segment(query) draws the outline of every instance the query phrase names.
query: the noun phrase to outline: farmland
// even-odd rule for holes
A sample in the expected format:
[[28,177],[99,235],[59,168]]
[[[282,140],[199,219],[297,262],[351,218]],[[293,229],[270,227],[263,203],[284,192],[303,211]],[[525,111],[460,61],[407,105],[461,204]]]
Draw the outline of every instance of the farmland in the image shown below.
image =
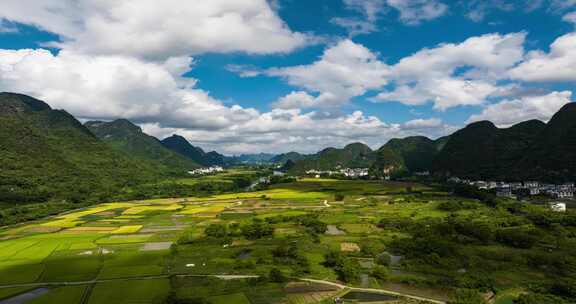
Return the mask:
[[[471,263],[463,267],[459,258],[434,247],[425,257],[405,251],[410,244],[420,244],[416,224],[425,223],[429,226],[465,218],[494,223],[512,217],[476,200],[453,196],[436,188],[406,183],[366,181],[344,181],[325,179],[301,179],[297,182],[272,185],[260,191],[207,196],[160,199],[101,204],[38,221],[0,229],[0,300],[36,293],[28,303],[253,303],[329,303],[335,297],[344,295],[350,288],[388,290],[395,302],[418,303],[418,297],[445,302],[462,291],[489,292],[478,283],[482,279],[481,266]],[[493,269],[491,285],[502,291],[501,299],[524,294],[523,283],[528,278],[545,282],[553,280],[546,272],[518,262],[515,269],[510,267],[509,255],[527,255],[527,250],[491,241],[481,243],[469,241],[453,248],[467,259],[481,258],[474,252],[481,250],[484,266]],[[445,206],[455,203],[469,207],[453,209]],[[320,282],[298,281],[302,278],[316,279]],[[358,293],[355,298],[374,298]],[[397,297],[395,293],[416,298]]]

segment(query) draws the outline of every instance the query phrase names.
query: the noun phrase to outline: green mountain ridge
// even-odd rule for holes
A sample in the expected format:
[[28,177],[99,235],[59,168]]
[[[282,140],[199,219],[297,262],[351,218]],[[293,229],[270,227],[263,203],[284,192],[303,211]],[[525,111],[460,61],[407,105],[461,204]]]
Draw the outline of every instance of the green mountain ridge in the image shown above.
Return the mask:
[[443,175],[474,179],[519,180],[537,180],[555,182],[572,181],[576,180],[576,103],[569,103],[557,112],[547,124],[537,120],[526,121],[507,128],[498,128],[489,122],[479,122],[471,124],[453,134],[446,146],[438,156],[434,163],[434,171]]
[[207,153],[202,149],[198,147],[193,146],[187,139],[179,135],[175,134],[171,136],[162,140],[161,143],[164,147],[194,162],[203,166],[224,166],[226,158],[222,155],[214,151]]
[[25,95],[10,93],[0,93],[0,168],[0,201],[9,203],[28,202],[40,202],[58,198],[67,199],[83,199],[117,191],[125,186],[154,179],[161,175],[151,166],[135,161],[123,153],[113,150],[97,138],[73,116],[62,110],[54,110],[44,102]]
[[445,138],[435,141],[423,136],[414,136],[401,139],[392,139],[376,152],[377,156],[376,160],[371,169],[374,175],[381,176],[390,175],[390,173],[403,171],[416,172],[429,171],[435,158],[439,151],[441,151],[444,144]]
[[155,137],[145,134],[140,127],[125,119],[119,119],[111,122],[93,121],[85,123],[86,127],[101,140],[106,143],[111,147],[143,162],[148,162],[150,166],[156,166],[160,170],[166,171],[175,174],[184,174],[192,169],[199,167],[199,164],[168,149]]
[[289,171],[291,173],[302,173],[309,170],[331,170],[340,167],[355,168],[370,167],[377,157],[370,147],[362,143],[352,143],[341,149],[333,148],[327,148],[313,155],[306,156],[305,158],[295,162],[295,163]]

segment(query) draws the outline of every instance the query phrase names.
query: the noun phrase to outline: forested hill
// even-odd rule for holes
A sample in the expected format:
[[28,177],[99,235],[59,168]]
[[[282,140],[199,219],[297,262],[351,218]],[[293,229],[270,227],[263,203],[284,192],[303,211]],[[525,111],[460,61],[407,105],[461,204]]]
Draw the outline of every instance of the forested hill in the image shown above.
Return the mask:
[[321,151],[316,154],[307,156],[303,159],[296,161],[294,166],[290,170],[291,173],[302,173],[308,170],[332,170],[339,166],[345,168],[353,168],[370,167],[376,159],[375,153],[367,145],[360,143],[352,143],[341,149],[333,148],[328,148]]
[[435,157],[443,148],[448,138],[441,138],[435,141],[423,136],[415,136],[401,139],[393,139],[380,148],[376,153],[376,160],[372,167],[373,174],[378,176],[387,175],[396,172],[414,172],[429,171],[432,167]]
[[181,136],[175,134],[161,141],[162,145],[168,149],[183,156],[192,161],[203,166],[225,166],[225,157],[215,151],[207,153],[202,149],[198,147],[191,145],[189,141],[185,138]]
[[526,154],[519,163],[517,167],[521,171],[517,173],[522,177],[522,170],[526,170],[524,177],[529,178],[543,177],[552,181],[567,181],[574,182],[576,179],[576,103],[569,103],[556,113],[539,135]]
[[96,137],[76,119],[65,111],[52,109],[44,102],[24,95],[9,93],[0,93],[0,169],[0,201],[9,203],[30,202],[40,202],[52,199],[84,200],[90,197],[103,197],[127,185],[153,179],[161,174],[152,167],[132,159],[125,154],[112,149]]
[[576,180],[576,104],[572,103],[566,105],[552,118],[548,124],[535,120],[520,123],[509,128],[499,129],[490,122],[484,121],[471,124],[453,134],[444,148],[434,162],[434,171],[441,174],[477,179],[521,180],[534,179],[554,182],[571,181]]
[[129,121],[124,119],[119,119],[111,122],[91,121],[86,123],[85,126],[100,139],[116,150],[126,153],[132,157],[158,168],[158,169],[176,174],[183,174],[192,169],[199,167],[200,165],[192,160],[185,157],[168,149],[156,138],[144,133],[140,127],[135,125]]

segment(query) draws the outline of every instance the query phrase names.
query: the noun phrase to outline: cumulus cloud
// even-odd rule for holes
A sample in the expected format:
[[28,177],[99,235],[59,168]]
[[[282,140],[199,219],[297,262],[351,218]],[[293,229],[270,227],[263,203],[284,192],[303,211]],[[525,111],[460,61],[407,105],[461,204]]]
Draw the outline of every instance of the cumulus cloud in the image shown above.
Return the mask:
[[162,137],[177,133],[187,136],[193,143],[230,154],[257,151],[284,152],[291,150],[314,152],[328,145],[339,146],[359,139],[376,147],[390,138],[410,134],[432,134],[430,130],[415,130],[398,125],[388,124],[373,116],[368,116],[360,112],[336,115],[313,111],[305,113],[298,109],[275,109],[269,112],[233,105],[229,106],[213,98],[206,92],[197,88],[194,80],[180,75],[188,70],[192,62],[189,57],[175,57],[162,62],[147,62],[134,58],[119,56],[89,56],[65,50],[55,54],[43,49],[26,49],[22,50],[0,50],[0,91],[13,91],[25,93],[47,101],[52,107],[65,109],[80,119],[99,119],[110,120],[118,118],[127,118],[143,126],[146,132]]
[[443,122],[439,119],[435,118],[431,118],[429,119],[418,119],[407,121],[409,122],[404,123],[404,127],[407,129],[415,129],[432,128],[436,128],[441,126]]
[[88,56],[65,50],[56,55],[44,49],[23,49],[21,50],[0,50],[0,90],[27,93],[47,101],[55,107],[66,109],[77,117],[93,119],[112,119],[120,117],[142,121],[156,121],[168,126],[174,126],[210,129],[219,129],[244,120],[249,120],[255,115],[255,111],[238,106],[227,107],[204,91],[195,88],[195,79],[180,77],[189,67],[192,62],[189,57],[174,57],[160,63],[145,62],[134,58],[118,56]]
[[568,13],[563,16],[563,20],[566,22],[572,23],[572,24],[576,25],[576,11],[574,12]]
[[180,134],[190,139],[192,143],[210,149],[216,149],[228,154],[252,153],[256,151],[265,151],[276,153],[291,151],[298,151],[306,153],[314,153],[329,146],[342,147],[352,142],[359,141],[365,143],[376,149],[392,138],[402,137],[414,135],[423,135],[435,137],[451,133],[455,128],[441,123],[427,128],[416,128],[399,124],[388,124],[373,116],[368,116],[359,111],[347,115],[331,116],[324,117],[317,112],[310,112],[306,113],[296,109],[287,110],[275,109],[267,113],[263,113],[254,120],[217,132],[208,132],[204,130],[197,130],[170,128],[163,128],[153,124],[143,124],[143,130],[161,138],[174,133]]
[[448,10],[448,6],[436,0],[387,0],[388,5],[398,10],[400,15],[400,20],[409,25],[417,25],[424,21],[427,21],[435,19],[446,14]]
[[443,44],[435,48],[422,50],[411,56],[404,58],[391,68],[391,73],[395,87],[389,91],[384,91],[371,100],[377,102],[396,101],[411,105],[420,105],[430,102],[434,103],[434,109],[442,110],[461,105],[480,105],[488,98],[502,93],[502,89],[497,82],[506,77],[506,71],[523,58],[524,52],[523,44],[525,39],[525,33],[515,33],[507,35],[491,34],[470,38],[459,44]]
[[375,54],[365,47],[350,40],[346,39],[327,49],[319,60],[309,65],[269,69],[265,73],[270,76],[281,77],[293,86],[306,89],[311,92],[318,93],[318,97],[312,97],[308,94],[291,94],[280,99],[276,104],[285,108],[290,105],[312,107],[335,107],[346,103],[352,97],[364,95],[367,91],[377,89],[387,84],[387,78],[389,74],[388,66],[379,60]]
[[424,21],[432,20],[444,15],[448,10],[448,6],[437,0],[342,0],[347,8],[361,13],[363,17],[334,17],[331,22],[344,28],[348,31],[350,36],[362,34],[368,34],[372,32],[378,31],[377,22],[382,15],[391,11],[390,7],[398,13],[400,21],[407,25],[417,25]]
[[469,118],[468,123],[484,120],[489,120],[501,127],[507,127],[520,122],[529,120],[536,119],[546,122],[563,106],[571,101],[572,92],[568,91],[554,92],[549,94],[540,96],[531,96],[510,100],[504,100],[488,106],[479,114],[473,115]]
[[510,71],[511,78],[532,82],[574,81],[576,80],[576,31],[560,37],[554,41],[550,47],[550,52],[546,53],[539,51],[534,51],[529,53],[526,61]]
[[82,0],[2,0],[0,4],[0,17],[12,21],[36,26],[44,30],[58,34],[65,40],[57,46],[93,54],[116,55],[126,55],[158,59],[210,52],[244,52],[254,54],[265,54],[291,51],[306,44],[308,37],[304,34],[291,31],[288,27],[277,15],[266,0],[221,0],[197,1],[165,0],[160,6],[157,0],[104,0],[100,1]]
[[507,12],[514,11],[518,11],[531,12],[542,7],[544,4],[544,0],[468,0],[459,2],[463,5],[466,12],[466,17],[475,22],[482,22],[488,14],[493,11],[503,11]]

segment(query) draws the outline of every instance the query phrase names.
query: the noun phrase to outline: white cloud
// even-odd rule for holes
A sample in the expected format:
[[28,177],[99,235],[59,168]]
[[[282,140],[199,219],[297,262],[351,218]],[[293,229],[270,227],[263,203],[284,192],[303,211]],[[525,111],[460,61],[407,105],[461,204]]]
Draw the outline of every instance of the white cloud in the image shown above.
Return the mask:
[[550,52],[546,53],[539,51],[534,51],[529,53],[526,60],[517,67],[511,70],[510,74],[512,78],[525,81],[534,82],[572,81],[576,81],[576,31],[560,37],[554,41],[550,48]]
[[216,129],[225,127],[240,121],[251,119],[256,111],[239,107],[226,107],[220,102],[210,97],[207,92],[194,88],[195,80],[179,76],[189,69],[191,59],[184,57],[171,58],[161,63],[149,63],[133,58],[118,56],[87,56],[69,51],[61,51],[57,56],[44,49],[23,49],[21,50],[0,50],[0,90],[27,93],[47,101],[53,106],[65,109],[78,117],[96,119],[128,118],[138,121],[156,121],[168,126],[178,126],[194,128]]
[[406,129],[419,129],[432,128],[436,128],[442,126],[442,120],[435,118],[431,118],[429,119],[417,119],[411,120],[403,124]]
[[444,44],[432,49],[424,49],[411,56],[403,58],[391,68],[391,73],[395,87],[390,91],[383,92],[371,100],[378,102],[396,101],[411,105],[420,105],[430,102],[434,103],[434,109],[442,110],[461,105],[478,105],[483,103],[487,98],[501,94],[502,90],[497,81],[506,78],[506,71],[516,63],[522,60],[524,52],[523,45],[525,37],[524,32],[505,35],[491,34],[470,38],[459,44]]
[[351,18],[338,17],[331,19],[332,23],[346,29],[351,37],[363,34],[368,34],[377,31],[377,28],[374,22],[372,22],[356,18]]
[[361,13],[363,18],[353,17],[334,17],[331,22],[344,28],[348,31],[350,36],[354,36],[379,31],[377,24],[378,20],[385,14],[391,11],[390,7],[398,12],[400,21],[407,25],[415,26],[425,21],[429,21],[445,15],[448,11],[448,6],[437,0],[342,0],[347,8]]
[[[309,65],[269,69],[265,72],[267,75],[285,78],[288,83],[296,87],[303,88],[311,92],[321,94],[312,103],[309,95],[302,99],[303,94],[283,97],[278,104],[285,108],[290,104],[295,105],[299,104],[308,106],[327,107],[335,107],[346,103],[352,97],[364,95],[367,91],[377,89],[387,84],[387,78],[389,74],[388,65],[378,60],[377,56],[364,46],[355,43],[350,40],[344,40],[327,49],[319,60]],[[298,103],[293,100],[299,96],[303,101]]]
[[206,92],[196,88],[194,80],[180,76],[189,69],[192,59],[185,57],[175,57],[162,62],[153,63],[122,56],[88,56],[70,51],[61,51],[57,56],[44,49],[0,50],[0,91],[13,91],[28,94],[46,101],[55,108],[63,108],[79,118],[112,120],[118,118],[127,118],[143,126],[144,130],[160,137],[178,133],[186,136],[194,143],[206,148],[228,153],[237,153],[261,151],[280,152],[295,150],[306,152],[314,152],[328,146],[341,146],[360,139],[376,148],[389,138],[415,134],[433,135],[441,131],[437,128],[415,129],[396,124],[388,124],[375,117],[358,112],[337,115],[318,112],[303,112],[298,109],[276,109],[264,113],[257,110],[234,105],[230,106],[213,98]]
[[158,59],[210,52],[226,53],[231,52],[243,52],[255,54],[265,54],[291,51],[307,43],[307,35],[291,31],[270,6],[266,0],[221,0],[199,1],[164,0],[161,4],[156,0],[102,0],[98,1],[86,0],[1,0],[0,5],[0,18],[36,26],[45,30],[61,35],[65,41],[59,45],[65,48],[92,54],[119,55],[119,54]]
[[564,15],[563,18],[564,21],[571,23],[576,25],[576,11]]
[[387,0],[388,5],[398,10],[400,14],[400,20],[409,25],[417,25],[424,21],[427,21],[435,19],[446,14],[448,10],[448,6],[436,0]]
[[303,113],[300,109],[286,110],[276,109],[269,112],[263,113],[255,119],[217,132],[208,132],[204,130],[176,129],[166,129],[153,124],[143,126],[144,130],[161,138],[176,133],[187,137],[194,144],[204,147],[209,150],[216,149],[228,154],[252,153],[256,151],[265,151],[273,153],[296,151],[307,153],[314,153],[329,146],[342,147],[352,142],[361,141],[374,148],[378,148],[392,138],[420,135],[436,137],[448,134],[456,128],[441,123],[432,125],[426,128],[418,128],[396,124],[388,124],[373,116],[367,116],[359,111],[347,115],[323,117],[316,112]]
[[489,120],[501,127],[507,127],[523,121],[537,119],[546,122],[563,106],[571,101],[572,92],[568,91],[554,92],[541,96],[531,96],[510,100],[504,100],[488,106],[479,114],[473,115],[469,118],[468,123],[484,120]]

